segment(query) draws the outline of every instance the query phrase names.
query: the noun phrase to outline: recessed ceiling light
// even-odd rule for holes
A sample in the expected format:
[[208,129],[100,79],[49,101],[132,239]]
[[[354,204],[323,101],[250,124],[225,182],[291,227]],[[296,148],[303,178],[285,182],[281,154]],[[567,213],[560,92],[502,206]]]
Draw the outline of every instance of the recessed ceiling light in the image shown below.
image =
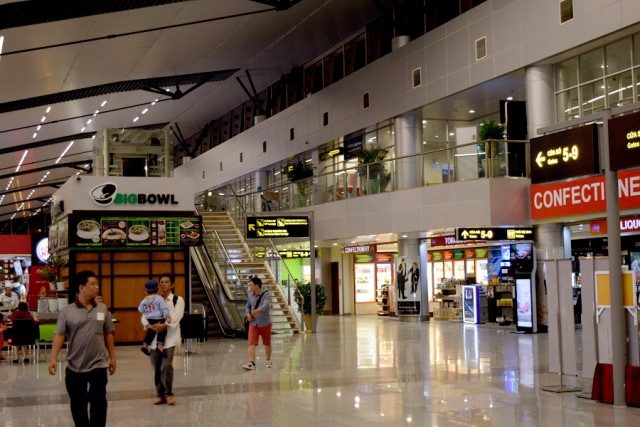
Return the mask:
[[331,244],[334,246],[335,246],[339,245],[336,243]]
[[82,127],[81,130],[81,132],[84,132],[86,129],[86,127]]
[[101,110],[95,110],[93,114],[94,117],[97,116],[100,111]]
[[20,161],[19,162],[16,168],[15,172],[18,172],[24,161],[28,153],[28,150],[25,150]]
[[92,120],[93,119],[88,119],[86,123],[87,127],[90,123],[91,125]]
[[0,56],[2,53],[4,39],[4,36],[0,36]]
[[103,100],[101,104],[100,103],[100,107],[104,107],[107,103],[107,100]]
[[39,131],[42,127],[42,125],[38,125],[36,129],[36,131]]
[[37,136],[38,135],[36,131],[35,133],[33,133],[32,137],[34,140]]
[[45,122],[46,118],[46,116],[42,116],[41,121],[41,123]]
[[474,114],[475,112],[475,110],[471,109],[469,111],[470,114]]
[[404,234],[400,237],[405,238],[409,237],[407,236],[409,235]]
[[139,116],[137,116],[133,118],[133,122],[137,122],[139,120]]
[[149,109],[147,108],[146,108],[140,113],[144,115],[145,113],[146,115],[146,111],[147,113]]
[[508,102],[509,101],[513,100],[513,98],[514,97],[510,96],[508,97],[507,98]]

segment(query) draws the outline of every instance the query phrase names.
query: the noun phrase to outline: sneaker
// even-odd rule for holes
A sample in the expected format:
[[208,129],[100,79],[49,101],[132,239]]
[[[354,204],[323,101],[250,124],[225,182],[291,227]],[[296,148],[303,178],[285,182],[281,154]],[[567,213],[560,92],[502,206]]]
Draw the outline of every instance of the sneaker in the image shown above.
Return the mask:
[[271,360],[269,359],[267,359],[266,362],[266,367],[268,368],[272,368],[273,365]]
[[168,395],[166,398],[167,404],[171,406],[174,405],[175,405],[175,399],[173,395]]
[[167,399],[163,396],[159,397],[157,397],[153,404],[156,405],[160,405],[165,404],[167,403]]
[[255,370],[256,367],[254,362],[252,361],[251,361],[241,366],[246,370]]

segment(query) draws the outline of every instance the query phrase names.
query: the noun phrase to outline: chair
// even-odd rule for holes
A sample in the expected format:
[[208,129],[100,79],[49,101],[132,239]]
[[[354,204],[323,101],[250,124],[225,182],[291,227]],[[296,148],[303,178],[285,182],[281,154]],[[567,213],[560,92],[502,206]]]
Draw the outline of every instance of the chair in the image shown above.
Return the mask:
[[206,336],[202,313],[196,314],[185,314],[180,322],[181,334],[185,342],[185,353],[187,354],[192,353],[191,348],[191,339],[201,340],[200,339],[204,340]]
[[39,361],[40,350],[43,346],[46,354],[47,347],[52,347],[53,339],[55,334],[56,324],[54,323],[39,323],[39,334],[40,338],[36,341],[37,353],[36,357]]
[[[12,342],[11,343],[12,346],[28,346],[30,350],[35,350],[35,343],[39,336],[39,330],[34,320],[16,320],[12,322],[11,335]],[[35,352],[33,356],[36,356]]]

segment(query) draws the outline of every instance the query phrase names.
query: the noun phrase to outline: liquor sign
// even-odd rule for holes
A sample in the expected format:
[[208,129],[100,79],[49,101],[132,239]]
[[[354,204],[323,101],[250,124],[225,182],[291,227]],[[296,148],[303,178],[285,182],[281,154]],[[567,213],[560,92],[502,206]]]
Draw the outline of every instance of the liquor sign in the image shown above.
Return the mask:
[[633,167],[640,166],[640,112],[614,118],[608,120],[609,146],[610,166],[611,170],[618,170]]
[[[626,217],[620,219],[620,232],[636,232],[640,231],[640,217],[633,216],[635,217]],[[606,220],[595,220],[590,222],[590,234],[607,234],[608,231],[607,222]]]
[[[536,219],[549,218],[590,213],[606,212],[605,177],[601,176],[580,179],[568,182],[545,184],[531,184],[530,192],[531,218]],[[620,209],[640,208],[640,170],[632,170],[630,171],[619,171],[618,176],[618,201]]]
[[491,227],[481,228],[456,228],[456,235],[459,240],[479,240],[494,241],[517,240],[535,240],[535,229],[532,227]]
[[531,139],[531,162],[530,167],[532,184],[560,180],[568,178],[599,173],[598,136],[596,123],[560,132]]
[[276,238],[299,237],[309,237],[310,233],[309,217],[305,216],[288,216],[284,217],[268,216],[263,217],[247,216],[246,238]]

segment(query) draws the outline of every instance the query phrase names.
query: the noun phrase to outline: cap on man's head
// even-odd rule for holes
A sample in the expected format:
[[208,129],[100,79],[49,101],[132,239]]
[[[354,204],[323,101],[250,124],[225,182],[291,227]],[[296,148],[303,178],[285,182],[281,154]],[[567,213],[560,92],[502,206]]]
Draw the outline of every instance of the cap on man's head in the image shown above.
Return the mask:
[[154,293],[158,291],[158,283],[154,280],[150,280],[145,283],[145,290],[150,293]]

